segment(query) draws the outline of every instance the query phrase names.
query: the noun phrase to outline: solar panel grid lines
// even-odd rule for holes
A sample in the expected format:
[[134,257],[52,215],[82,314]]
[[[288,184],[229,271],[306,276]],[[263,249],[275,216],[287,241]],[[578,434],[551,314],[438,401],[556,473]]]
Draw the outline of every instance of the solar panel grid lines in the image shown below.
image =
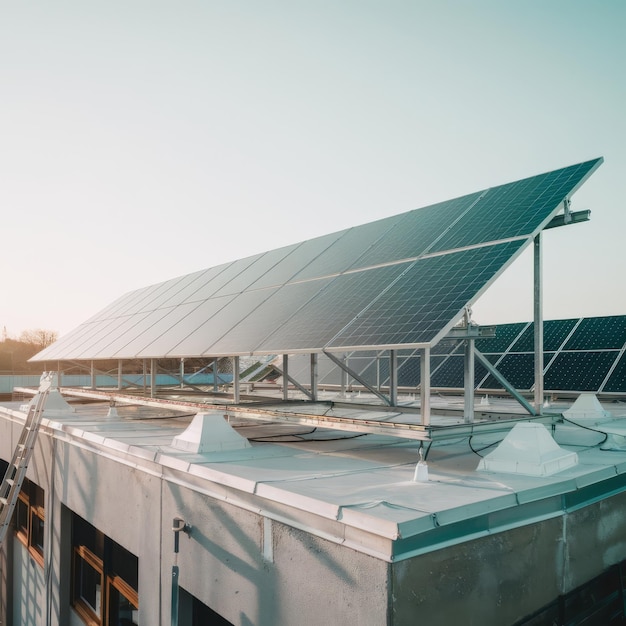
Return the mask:
[[626,351],[622,351],[609,372],[607,378],[603,384],[601,391],[609,393],[624,392],[626,391]]
[[[543,337],[544,341],[544,351],[554,352],[560,349],[579,319],[565,319],[563,320],[548,320],[544,321]],[[516,352],[534,352],[534,323],[530,322],[527,328],[519,338],[515,341],[511,347],[511,351]]]
[[303,306],[298,309],[298,316],[293,316],[278,327],[258,345],[254,347],[254,352],[280,353],[299,350],[316,351],[324,347],[325,339],[334,336],[354,315],[354,311],[362,310],[392,281],[405,270],[408,264],[402,263],[360,272],[345,273],[333,278]]
[[513,252],[521,248],[522,242],[518,241],[471,249],[440,256],[425,257],[417,261],[385,291],[384,297],[377,299],[358,315],[347,328],[326,345],[327,349],[338,350],[348,346],[368,345],[366,341],[382,345],[421,344],[431,342],[446,323],[451,325],[462,312],[466,304],[490,279],[494,278]]
[[124,329],[120,329],[113,335],[107,335],[98,343],[90,347],[90,358],[98,359],[103,355],[107,355],[111,358],[135,358],[137,353],[127,348],[134,343],[146,343],[145,336],[150,336],[161,323],[167,326],[170,324],[169,316],[182,315],[186,312],[183,307],[170,307],[146,311],[128,317],[128,323]]
[[604,391],[606,385],[612,376],[626,350],[626,343],[618,352],[614,361],[608,371],[599,389],[600,392]]
[[467,209],[482,192],[476,192],[471,194],[411,211],[391,218],[385,218],[381,223],[389,222],[390,226],[385,235],[376,242],[352,263],[351,269],[362,267],[370,267],[393,261],[419,258],[430,247],[441,231]]
[[254,261],[236,276],[227,282],[211,295],[217,297],[224,295],[230,295],[242,293],[247,290],[253,288],[252,285],[261,277],[267,274],[291,252],[290,247],[286,247],[266,252],[257,256]]
[[348,229],[343,232],[342,236],[338,238],[294,275],[289,282],[298,281],[340,274],[352,270],[360,268],[359,259],[385,237],[401,216],[393,216]]
[[581,164],[572,166],[496,187],[490,188],[489,193],[456,223],[454,228],[433,249],[455,249],[490,239],[499,240],[524,235],[532,235],[546,224],[558,208],[560,203],[579,186],[578,179],[586,179],[601,163],[603,159],[597,159]]
[[582,349],[586,350],[597,349],[620,349],[626,342],[626,316],[611,316],[607,317],[583,318],[577,328],[575,333],[569,339],[564,347],[565,350],[578,350]]
[[[215,333],[215,340],[204,349],[202,355],[216,355],[249,354],[255,351],[255,346],[259,341],[274,332],[277,326],[281,326],[287,323],[292,318],[328,285],[332,279],[319,279],[295,283],[291,283],[278,287],[252,291],[247,294],[241,294],[233,304],[234,308],[242,306],[243,315],[233,315],[230,328],[222,332],[219,336]],[[251,296],[255,297],[262,296],[255,306],[246,308],[245,303]],[[229,315],[229,311],[224,311],[225,315]]]
[[544,388],[548,390],[563,391],[585,391],[594,392],[598,391],[616,357],[616,353],[610,352],[593,351],[589,352],[561,352],[554,360],[546,372],[544,378]]
[[[144,312],[103,321],[92,334],[85,338],[77,348],[75,354],[76,360],[89,359],[94,359],[100,353],[101,349],[118,337],[133,329],[138,330],[144,319],[148,317],[149,312]],[[110,356],[108,358],[114,358]]]
[[182,304],[189,302],[198,302],[213,297],[223,287],[229,282],[235,279],[259,258],[260,255],[256,255],[231,262],[224,267],[196,290],[179,302]]
[[[559,210],[559,206],[599,164],[600,159],[469,194],[464,196],[227,263],[130,292],[93,317],[94,324],[84,325],[33,360],[54,354],[57,359],[154,358],[161,356],[220,356],[257,353],[319,352],[324,349],[348,350],[352,348],[419,346],[436,344],[456,322],[466,306],[476,300]],[[414,359],[410,356],[400,362],[407,373],[414,365]]]

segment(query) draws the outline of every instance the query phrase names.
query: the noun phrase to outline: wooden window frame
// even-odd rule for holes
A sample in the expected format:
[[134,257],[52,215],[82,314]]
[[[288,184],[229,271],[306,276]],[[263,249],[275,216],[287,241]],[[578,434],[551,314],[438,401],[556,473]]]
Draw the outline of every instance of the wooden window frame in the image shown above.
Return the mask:
[[45,509],[43,505],[35,505],[30,503],[35,489],[40,490],[42,494],[42,501],[45,497],[45,493],[43,489],[31,481],[26,480],[18,496],[17,508],[21,504],[26,507],[26,526],[17,526],[17,513],[15,518],[16,526],[15,531],[16,537],[27,549],[30,555],[39,566],[44,567],[44,557],[43,548],[40,549],[33,541],[33,515],[45,524]]
[[[138,591],[125,580],[111,570],[112,562],[107,561],[108,557],[101,557],[96,554],[86,545],[73,542],[80,541],[79,536],[73,533],[72,548],[72,571],[71,604],[79,618],[88,626],[102,626],[108,624],[113,614],[111,604],[114,591],[120,596],[124,597],[135,609],[139,609]],[[82,582],[80,576],[83,563],[87,564],[99,576],[100,596],[99,615],[95,612],[89,602],[81,598]],[[102,554],[107,555],[106,541],[116,544],[99,530],[95,529],[96,535],[95,545],[104,545]]]
[[[100,626],[103,622],[102,618],[104,599],[104,572],[103,561],[89,550],[86,546],[83,545],[73,546],[73,565],[72,588],[72,605],[82,620],[89,626]],[[80,558],[84,561],[100,575],[100,615],[96,614],[91,606],[84,601],[80,595],[80,591],[76,587],[76,580],[78,569],[78,562]]]
[[133,605],[135,609],[139,610],[138,592],[123,579],[116,575],[111,576],[106,576],[106,583],[107,590],[106,599],[106,618],[105,623],[108,624],[110,617],[110,612],[111,588],[115,589]]

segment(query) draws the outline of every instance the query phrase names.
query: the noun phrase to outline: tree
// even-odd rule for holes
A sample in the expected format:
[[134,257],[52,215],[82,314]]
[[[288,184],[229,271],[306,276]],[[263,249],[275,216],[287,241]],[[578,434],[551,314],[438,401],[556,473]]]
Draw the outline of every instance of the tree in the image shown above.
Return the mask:
[[19,340],[34,347],[39,351],[47,347],[56,341],[58,334],[56,331],[45,329],[32,329],[30,330],[26,330],[21,333]]

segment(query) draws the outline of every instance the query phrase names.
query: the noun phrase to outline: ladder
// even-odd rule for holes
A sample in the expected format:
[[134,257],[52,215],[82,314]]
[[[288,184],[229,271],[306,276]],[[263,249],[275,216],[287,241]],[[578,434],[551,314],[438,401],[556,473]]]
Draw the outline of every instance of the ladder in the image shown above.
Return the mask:
[[41,379],[38,393],[34,402],[30,405],[22,432],[7,470],[0,486],[0,546],[3,542],[10,525],[12,516],[14,511],[31,455],[33,451],[45,405],[51,385],[51,376],[45,374]]

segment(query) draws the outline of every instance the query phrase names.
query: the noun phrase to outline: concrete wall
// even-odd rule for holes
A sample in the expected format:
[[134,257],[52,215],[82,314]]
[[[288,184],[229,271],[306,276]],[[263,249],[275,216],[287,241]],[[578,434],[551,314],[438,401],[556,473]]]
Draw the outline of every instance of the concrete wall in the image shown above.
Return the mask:
[[[277,522],[265,521],[260,515],[228,505],[170,482],[163,484],[163,505],[164,525],[175,517],[181,517],[192,526],[190,537],[181,533],[178,560],[180,586],[235,624],[265,626],[304,624],[308,626],[333,624],[376,625],[385,624],[387,619],[387,586],[388,564],[373,558]],[[168,589],[171,579],[171,568],[174,562],[173,533],[166,530],[163,537],[164,543],[162,579],[164,590]],[[163,615],[169,614],[169,595],[163,592]]]
[[622,493],[605,500],[545,521],[499,533],[394,564],[392,579],[394,602],[392,623],[396,626],[427,624],[431,626],[502,624],[513,624],[606,571],[609,567],[626,559],[626,526],[623,522],[626,505],[626,494]]
[[[156,463],[141,469],[53,437],[41,431],[27,475],[46,491],[46,552],[49,568],[47,596],[40,602],[42,615],[51,612],[50,626],[81,624],[70,607],[71,519],[73,511],[139,558],[140,624],[154,626],[171,624],[171,573],[174,562],[173,517],[183,517],[193,528],[190,537],[181,533],[178,560],[181,587],[235,624],[277,626],[304,623],[310,626],[338,623],[361,626],[386,624],[388,598],[387,581],[389,564],[277,522],[266,521],[261,515],[215,499],[177,482],[185,475],[163,477]],[[43,592],[43,569],[36,579],[30,576],[26,559],[13,559],[15,584],[13,612],[22,610],[19,597],[39,597]],[[21,431],[19,424],[7,429],[7,421],[0,418],[0,427],[8,436],[0,438],[0,456],[9,457]]]
[[[258,512],[268,504],[247,493],[247,505],[258,504],[258,511],[238,507],[228,502],[228,496],[242,496],[222,486],[195,479],[196,487],[184,484],[186,474],[146,462],[139,470],[130,458],[115,459],[41,432],[27,476],[46,491],[46,560],[51,570],[30,574],[37,567],[14,541],[2,549],[1,621],[10,626],[11,616],[23,610],[22,598],[36,598],[37,610],[51,614],[50,626],[65,626],[76,623],[70,610],[71,532],[72,511],[81,516],[139,558],[140,624],[154,626],[169,624],[174,540],[172,518],[181,517],[193,527],[190,536],[181,533],[178,560],[181,587],[233,623],[248,626],[307,624],[384,625],[512,624],[606,570],[611,565],[626,559],[626,528],[622,523],[626,502],[625,492],[550,519],[390,564],[277,521],[269,521]],[[0,457],[9,460],[22,427],[0,418]],[[13,590],[6,578],[7,566],[13,573]],[[220,500],[201,491],[220,494]],[[43,580],[49,581],[43,598]],[[8,592],[16,600],[9,606]]]
[[30,556],[27,548],[17,539],[13,538],[13,607],[12,612],[14,625],[47,626],[47,608],[44,570]]

